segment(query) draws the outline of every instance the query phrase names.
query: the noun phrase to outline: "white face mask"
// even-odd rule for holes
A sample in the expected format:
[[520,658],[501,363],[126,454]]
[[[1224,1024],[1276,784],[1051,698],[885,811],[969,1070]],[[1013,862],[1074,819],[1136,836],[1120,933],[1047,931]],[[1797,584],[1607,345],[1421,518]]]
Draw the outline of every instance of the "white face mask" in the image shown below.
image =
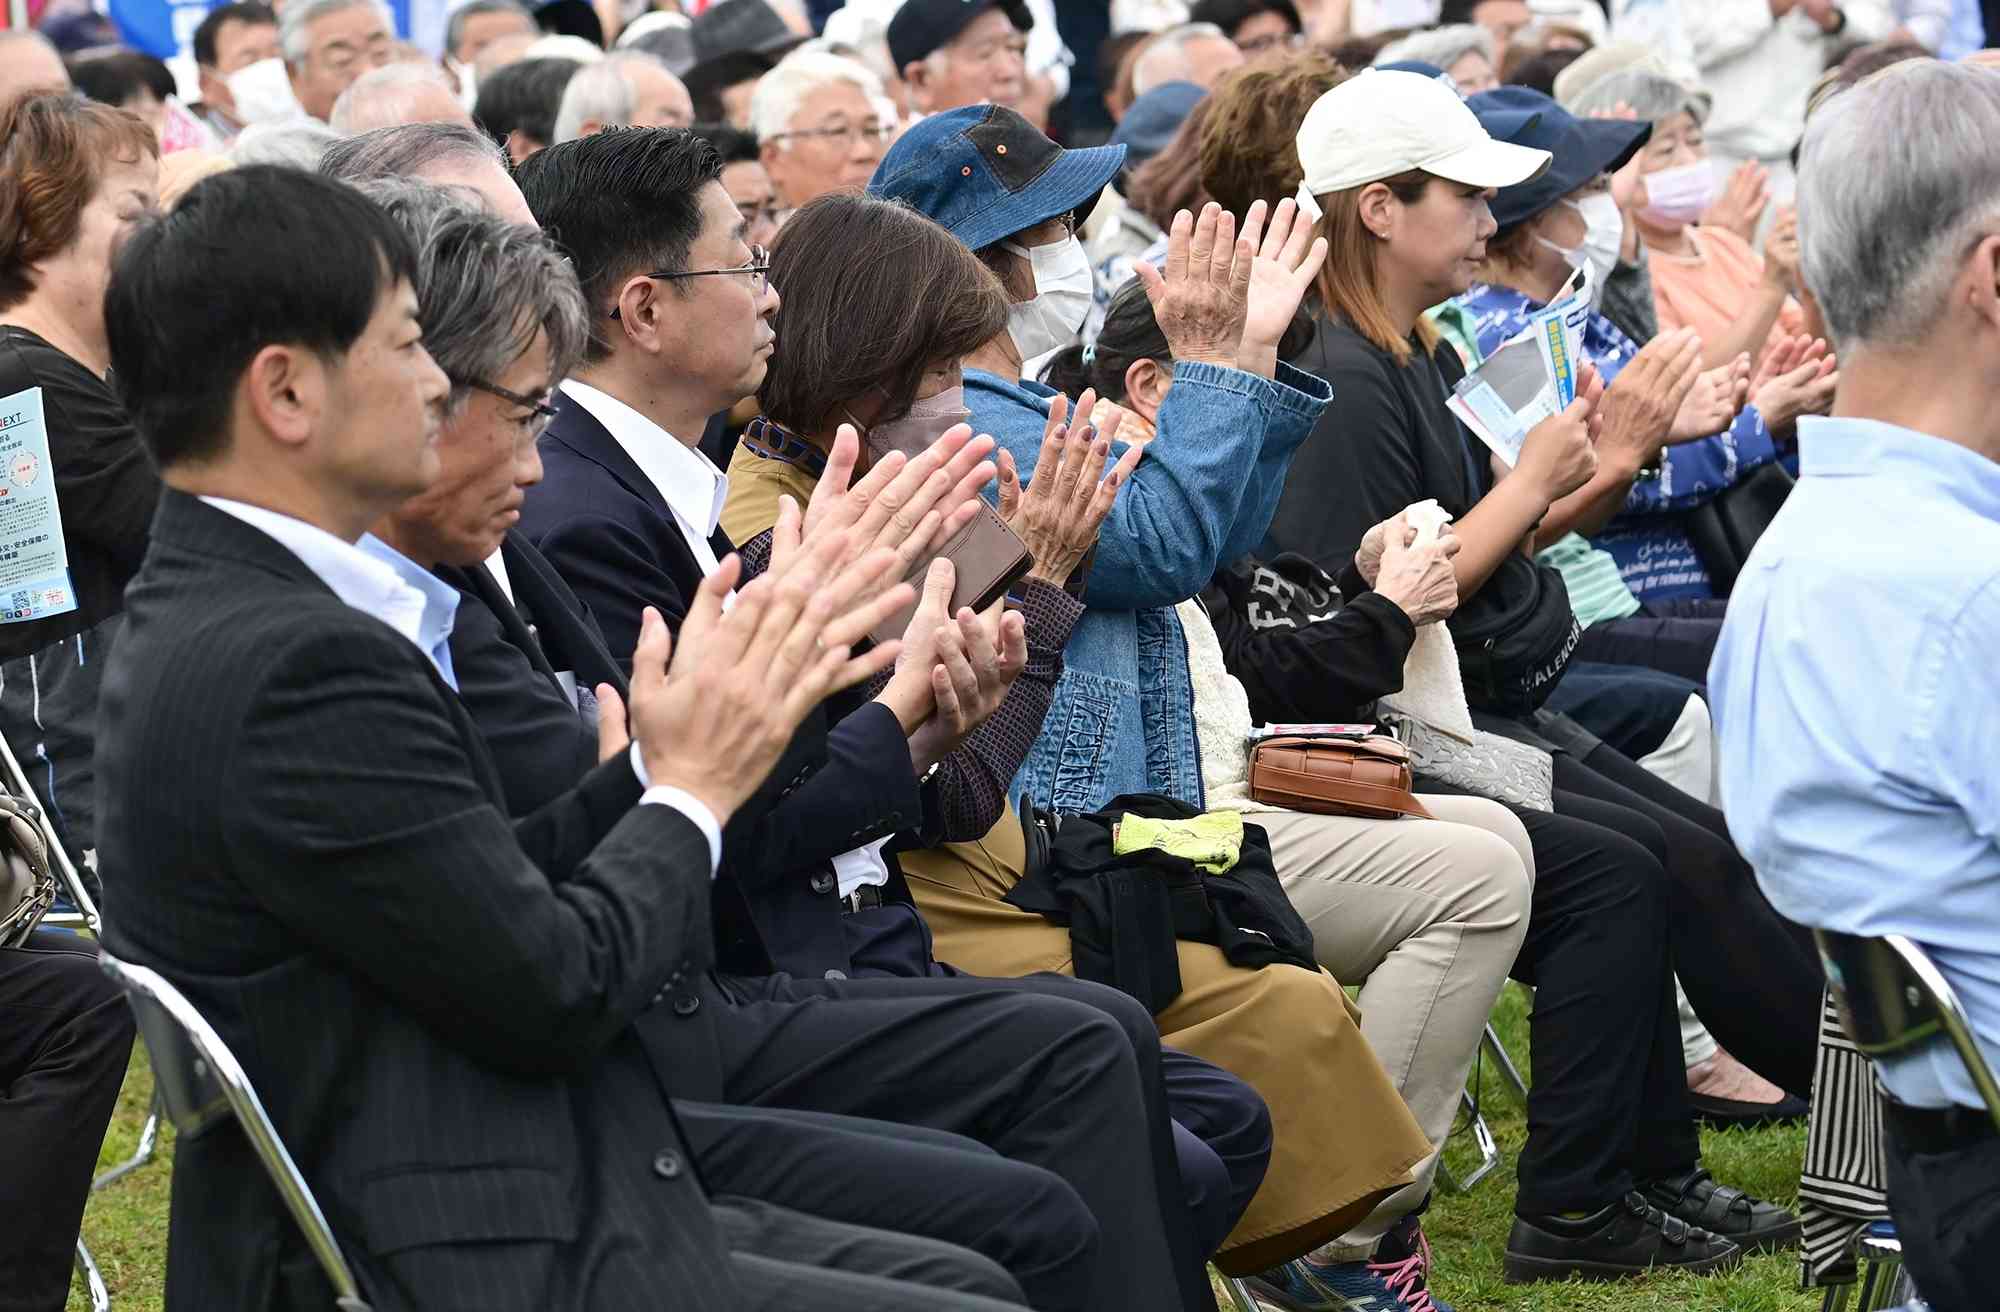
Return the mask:
[[1709,161],[1703,160],[1691,164],[1647,174],[1644,178],[1649,203],[1640,212],[1649,220],[1664,227],[1675,227],[1697,222],[1714,202],[1717,188],[1714,170]]
[[303,112],[294,95],[284,61],[276,56],[249,65],[229,75],[226,82],[236,106],[235,117],[244,125],[276,121],[299,116]]
[[1029,260],[1033,270],[1036,295],[1030,300],[1009,306],[1009,332],[1024,361],[1073,343],[1091,308],[1094,284],[1088,256],[1081,242],[1073,234],[1058,241],[1030,248],[1011,242],[1001,242],[1002,248]]
[[1616,202],[1607,192],[1586,195],[1581,201],[1564,200],[1559,202],[1577,211],[1585,221],[1587,231],[1579,247],[1564,247],[1541,237],[1535,238],[1541,245],[1560,254],[1572,269],[1588,268],[1591,281],[1591,298],[1593,307],[1601,303],[1607,279],[1615,269],[1620,257],[1623,239],[1623,219]]
[[898,419],[880,422],[866,430],[866,444],[872,457],[878,459],[892,451],[901,451],[913,460],[933,444],[950,428],[969,420],[971,412],[964,405],[963,383],[948,388],[931,397],[915,400],[906,414]]

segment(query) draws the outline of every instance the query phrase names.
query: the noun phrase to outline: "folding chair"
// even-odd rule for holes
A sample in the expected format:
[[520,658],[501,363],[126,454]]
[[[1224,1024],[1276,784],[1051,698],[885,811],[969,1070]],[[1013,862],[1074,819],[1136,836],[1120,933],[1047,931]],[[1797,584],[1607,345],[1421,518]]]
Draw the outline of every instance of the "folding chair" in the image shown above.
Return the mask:
[[153,1060],[155,1080],[168,1116],[182,1136],[193,1137],[234,1116],[333,1287],[339,1312],[371,1312],[313,1194],[278,1135],[246,1075],[223,1041],[178,990],[150,968],[123,962],[100,949],[101,966],[125,991]]
[[[1461,1179],[1443,1162],[1438,1163],[1440,1175],[1459,1192],[1468,1192],[1500,1165],[1501,1157],[1496,1140],[1484,1119],[1480,1101],[1469,1091],[1461,1090],[1461,1102],[1474,1143],[1480,1154],[1480,1163]],[[1482,1055],[1490,1055],[1507,1085],[1525,1106],[1528,1086],[1490,1023],[1484,1029],[1481,1043]]]
[[96,1263],[83,1240],[79,1237],[76,1246],[75,1269],[84,1282],[93,1312],[109,1312],[111,1302],[109,1294]]
[[[1995,1124],[2000,1129],[2000,1086],[1972,1034],[1966,1014],[1954,991],[1924,951],[1908,938],[1898,935],[1869,938],[1822,930],[1813,930],[1829,988],[1843,1027],[1856,1047],[1872,1059],[1903,1052],[1942,1036],[1956,1053]],[[1901,1305],[1911,1294],[1892,1222],[1871,1224],[1858,1242],[1862,1277],[1855,1312],[1872,1312]],[[1828,1291],[1827,1312],[1845,1307],[1844,1287]]]

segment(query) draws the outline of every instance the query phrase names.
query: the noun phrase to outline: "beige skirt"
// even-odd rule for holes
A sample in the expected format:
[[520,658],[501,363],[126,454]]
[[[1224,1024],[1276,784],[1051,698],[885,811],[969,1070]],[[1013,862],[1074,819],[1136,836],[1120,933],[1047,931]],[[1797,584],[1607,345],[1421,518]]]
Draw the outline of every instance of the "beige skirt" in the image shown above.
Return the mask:
[[[1164,1044],[1215,1063],[1254,1086],[1269,1107],[1276,1141],[1261,1190],[1214,1260],[1227,1273],[1248,1275],[1339,1238],[1364,1218],[1378,1201],[1411,1181],[1410,1169],[1426,1157],[1431,1147],[1358,1028],[1358,1013],[1333,976],[1281,964],[1255,970],[1236,967],[1213,945],[1179,942],[1183,992],[1156,1017]],[[1020,876],[1024,852],[1018,819],[1011,807],[983,840],[898,855],[908,883],[934,935],[936,959],[975,974],[1012,978],[1040,971],[1074,974],[1067,929],[1001,901]]]

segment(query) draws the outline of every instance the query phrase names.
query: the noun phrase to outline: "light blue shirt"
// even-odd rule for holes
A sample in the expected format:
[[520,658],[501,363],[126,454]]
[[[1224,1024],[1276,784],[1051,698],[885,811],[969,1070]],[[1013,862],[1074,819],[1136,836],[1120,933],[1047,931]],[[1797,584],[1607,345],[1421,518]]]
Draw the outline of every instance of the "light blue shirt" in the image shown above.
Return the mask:
[[[1721,741],[1721,779],[1731,830],[1776,910],[1803,924],[1867,936],[1906,934],[1929,952],[1962,1000],[1989,1061],[2000,1066],[2000,465],[1957,444],[1872,420],[1807,418],[1800,421],[1801,477],[1787,504],[1755,548],[1736,587],[1709,674],[1711,705]],[[1901,1102],[1918,1106],[1983,1105],[1948,1045],[1941,1042],[1881,1065],[1885,1086]]]

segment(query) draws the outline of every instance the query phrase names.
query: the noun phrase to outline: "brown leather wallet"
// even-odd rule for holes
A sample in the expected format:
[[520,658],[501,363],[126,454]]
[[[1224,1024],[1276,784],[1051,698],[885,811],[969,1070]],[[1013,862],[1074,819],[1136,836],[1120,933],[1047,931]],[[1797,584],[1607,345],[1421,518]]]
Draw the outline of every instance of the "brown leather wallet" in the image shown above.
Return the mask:
[[[951,560],[956,570],[950,612],[955,615],[964,607],[981,613],[1030,571],[1035,563],[1027,547],[991,506],[982,502],[978,514],[938,549],[915,564],[904,578],[921,593],[931,562],[941,555]],[[875,643],[902,638],[919,604],[913,602],[877,626],[869,635]]]
[[1362,738],[1282,736],[1263,740],[1253,746],[1249,767],[1249,788],[1254,801],[1298,811],[1388,819],[1406,816],[1433,818],[1412,793],[1413,775],[1408,749],[1394,738],[1380,735]]

